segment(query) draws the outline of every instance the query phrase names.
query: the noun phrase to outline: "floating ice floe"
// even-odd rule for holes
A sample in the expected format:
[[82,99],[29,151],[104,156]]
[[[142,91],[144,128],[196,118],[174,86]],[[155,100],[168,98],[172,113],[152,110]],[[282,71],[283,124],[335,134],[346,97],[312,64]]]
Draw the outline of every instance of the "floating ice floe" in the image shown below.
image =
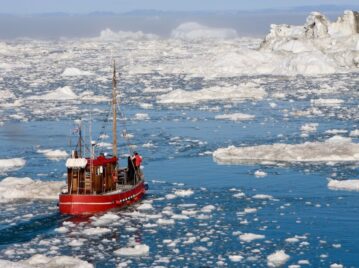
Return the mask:
[[139,210],[153,210],[153,206],[149,203],[144,203],[142,204],[136,208]]
[[309,134],[307,133],[312,133],[317,131],[317,128],[319,124],[317,123],[306,123],[308,124],[303,124],[305,125],[301,126],[301,131],[304,133]]
[[217,28],[205,26],[195,22],[188,22],[181,24],[176,28],[172,31],[171,36],[173,38],[190,40],[207,39],[232,39],[237,37],[237,33],[234,29],[224,28]]
[[78,98],[78,97],[73,91],[71,87],[67,86],[63,87],[60,87],[53,91],[43,95],[38,95],[29,97],[29,99],[38,100],[53,100],[58,101],[69,100],[73,100]]
[[250,242],[254,240],[258,240],[266,238],[264,237],[266,236],[252,233],[243,233],[245,234],[241,234],[239,237],[240,240],[246,242]]
[[193,190],[189,189],[187,190],[177,190],[173,193],[177,196],[180,197],[186,197],[190,196],[194,193]]
[[311,101],[312,105],[317,106],[340,106],[344,101],[340,99],[312,99]]
[[356,130],[353,130],[348,134],[352,137],[359,137],[359,129],[354,129]]
[[25,160],[22,158],[13,158],[9,159],[0,159],[0,174],[6,172],[16,170],[21,168],[26,164],[26,160]]
[[108,226],[113,223],[119,220],[120,217],[117,215],[110,212],[98,217],[91,217],[92,223],[92,225],[97,226]]
[[274,253],[267,256],[267,265],[270,267],[278,267],[282,266],[289,260],[290,256],[286,254],[284,250],[279,250],[275,252]]
[[251,198],[258,199],[273,199],[273,196],[269,195],[261,194],[257,194],[255,195]]
[[235,114],[229,114],[217,115],[216,114],[215,119],[229,120],[234,121],[245,121],[254,119],[255,117],[256,116],[247,114],[239,113],[233,113]]
[[328,186],[329,189],[333,190],[337,190],[354,191],[359,191],[359,180],[355,179],[357,180],[352,179],[350,180],[339,180],[329,179]]
[[150,247],[144,244],[138,244],[133,247],[127,247],[121,248],[113,252],[117,256],[144,256],[148,255]]
[[95,228],[89,228],[82,231],[83,234],[87,236],[100,236],[104,234],[110,233],[111,231],[111,229],[107,228],[97,227]]
[[338,136],[334,136],[322,142],[308,142],[301,144],[280,144],[262,145],[246,147],[240,147],[230,146],[227,148],[222,148],[218,149],[213,153],[213,157],[216,162],[226,164],[254,163],[271,162],[350,162],[359,161],[359,144],[353,143],[351,139]]
[[30,178],[26,177],[24,178],[8,177],[0,181],[0,203],[12,201],[18,199],[57,199],[61,188],[65,186],[65,182],[61,182],[39,181],[40,180],[35,181]]
[[4,260],[0,260],[0,267],[7,268],[64,268],[62,267],[71,268],[93,268],[94,266],[87,262],[74,257],[66,256],[62,256],[48,257],[44,255],[37,254],[32,256],[32,257],[28,259],[23,261],[15,262]]
[[255,171],[254,175],[258,178],[266,177],[267,175],[267,173],[263,171],[259,170],[258,170],[256,171]]
[[7,89],[0,89],[0,95],[1,97],[0,102],[2,102],[2,101],[15,98],[15,97],[14,93]]
[[93,73],[88,71],[84,71],[77,68],[72,67],[70,68],[66,68],[62,74],[62,76],[88,76],[93,75]]
[[38,151],[37,149],[37,153],[40,153],[46,156],[48,159],[53,160],[57,160],[64,159],[68,157],[68,153],[66,151],[60,150],[43,149],[39,149]]
[[202,102],[214,101],[233,102],[238,102],[248,100],[262,100],[266,95],[266,91],[262,88],[252,83],[248,83],[235,87],[217,87],[205,88],[200,90],[192,91],[181,90],[181,89],[174,90],[166,94],[161,95],[157,97],[157,102],[163,104],[194,104]]
[[330,267],[331,268],[341,268],[345,267],[341,264],[333,263],[335,264],[331,264]]
[[233,262],[238,262],[242,261],[244,257],[240,255],[229,255],[228,258]]
[[150,118],[148,114],[146,113],[136,113],[133,118],[135,120],[149,120]]

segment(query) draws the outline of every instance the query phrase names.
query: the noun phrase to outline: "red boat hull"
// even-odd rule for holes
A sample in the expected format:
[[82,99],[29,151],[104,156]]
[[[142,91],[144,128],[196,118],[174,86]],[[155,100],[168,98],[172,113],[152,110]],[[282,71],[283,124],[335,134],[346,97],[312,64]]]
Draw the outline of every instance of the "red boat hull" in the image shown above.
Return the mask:
[[132,188],[128,190],[120,192],[116,191],[109,193],[98,195],[90,195],[64,194],[60,194],[59,199],[59,209],[61,214],[79,215],[94,214],[99,212],[103,212],[115,208],[121,208],[126,207],[142,199],[146,191],[145,186],[143,181]]

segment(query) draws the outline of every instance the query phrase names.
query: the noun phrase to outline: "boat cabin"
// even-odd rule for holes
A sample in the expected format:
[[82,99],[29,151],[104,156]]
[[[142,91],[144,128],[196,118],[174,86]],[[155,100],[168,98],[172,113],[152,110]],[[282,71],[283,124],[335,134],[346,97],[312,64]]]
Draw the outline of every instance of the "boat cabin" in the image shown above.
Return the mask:
[[105,193],[111,191],[116,190],[117,176],[117,157],[112,157],[108,158],[103,155],[101,155],[94,159],[90,158],[77,158],[76,152],[71,159],[70,157],[66,162],[67,172],[67,178],[68,194],[98,194]]

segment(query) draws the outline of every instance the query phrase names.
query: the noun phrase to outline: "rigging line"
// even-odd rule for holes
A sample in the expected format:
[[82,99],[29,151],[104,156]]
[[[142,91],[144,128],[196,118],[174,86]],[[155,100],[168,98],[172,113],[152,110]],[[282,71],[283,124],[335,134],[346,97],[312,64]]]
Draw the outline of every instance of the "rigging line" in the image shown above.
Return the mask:
[[101,138],[102,135],[105,134],[106,127],[108,126],[107,124],[109,121],[109,117],[111,113],[111,108],[112,107],[108,108],[107,114],[103,121],[103,123],[101,127],[101,131],[100,131],[99,135],[96,140],[96,144],[98,143]]
[[130,155],[134,154],[133,153],[133,151],[130,144],[130,139],[127,134],[126,121],[126,116],[125,114],[119,105],[120,104],[117,104],[119,113],[120,113],[120,117],[122,117],[123,121],[123,127],[124,131],[122,131],[122,135],[129,150]]

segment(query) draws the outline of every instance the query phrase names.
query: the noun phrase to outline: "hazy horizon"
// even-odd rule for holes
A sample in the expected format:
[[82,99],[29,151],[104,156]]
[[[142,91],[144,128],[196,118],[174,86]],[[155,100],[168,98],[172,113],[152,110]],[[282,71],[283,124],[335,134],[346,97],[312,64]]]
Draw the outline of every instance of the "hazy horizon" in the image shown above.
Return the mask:
[[270,24],[284,24],[303,25],[307,16],[312,11],[318,11],[324,13],[330,20],[334,20],[343,13],[347,6],[322,5],[314,7],[303,6],[294,8],[289,10],[258,10],[247,12],[235,10],[223,11],[172,11],[148,10],[138,10],[124,13],[108,12],[95,12],[83,14],[60,13],[62,12],[26,15],[22,14],[8,14],[0,13],[0,40],[11,40],[19,38],[44,39],[76,38],[97,37],[103,29],[110,29],[114,31],[129,31],[133,32],[140,31],[147,33],[155,34],[161,37],[168,37],[173,29],[179,25],[186,22],[196,22],[211,27],[230,28],[236,30],[239,37],[262,37],[269,32]]

